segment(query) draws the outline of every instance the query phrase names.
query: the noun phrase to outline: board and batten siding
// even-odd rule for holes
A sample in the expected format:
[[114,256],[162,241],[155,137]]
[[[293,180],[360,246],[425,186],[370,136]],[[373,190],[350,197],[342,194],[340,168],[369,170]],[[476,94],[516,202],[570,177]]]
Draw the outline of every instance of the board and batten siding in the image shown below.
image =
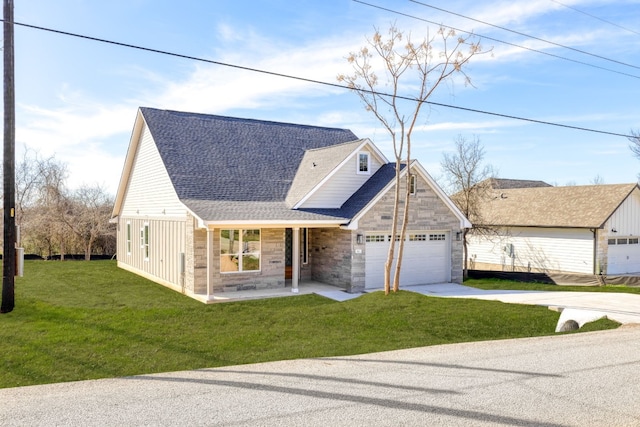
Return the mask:
[[132,167],[121,213],[122,216],[145,215],[149,216],[186,217],[186,208],[179,200],[150,132],[145,124],[142,130],[134,162]]
[[531,228],[519,228],[515,227],[509,229],[507,233],[487,237],[468,235],[468,251],[471,268],[511,271],[521,271],[566,272],[588,274],[594,274],[594,239],[593,232],[587,229]]
[[[121,217],[118,224],[117,255],[118,265],[123,268],[137,273],[144,277],[173,288],[181,288],[183,284],[183,277],[186,221],[158,219],[151,219],[136,217]],[[149,251],[147,259],[143,238],[143,231],[146,223],[149,228]],[[128,247],[127,230],[128,224],[131,228],[131,235],[130,252]]]
[[[352,156],[325,183],[300,206],[302,208],[339,208],[382,166],[373,154],[367,150],[361,150]],[[369,152],[370,174],[361,174],[357,173],[357,165],[358,153]]]
[[612,228],[616,230],[615,234],[609,234],[610,237],[625,236],[640,236],[640,190],[635,189],[616,210],[609,219],[605,227],[606,233],[611,233]]

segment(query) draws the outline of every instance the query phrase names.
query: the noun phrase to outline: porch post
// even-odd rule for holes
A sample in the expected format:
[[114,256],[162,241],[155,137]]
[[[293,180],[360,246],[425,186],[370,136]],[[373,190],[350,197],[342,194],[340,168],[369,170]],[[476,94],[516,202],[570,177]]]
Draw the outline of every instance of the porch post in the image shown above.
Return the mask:
[[293,228],[292,231],[292,293],[298,293],[299,291],[298,287],[299,281],[299,274],[300,268],[299,264],[300,260],[300,228]]
[[206,254],[207,262],[207,266],[206,271],[207,277],[206,281],[207,291],[207,300],[209,300],[211,296],[212,288],[212,283],[211,275],[212,271],[213,255],[212,251],[213,247],[213,241],[212,243],[213,235],[213,230],[207,226],[206,246],[207,256]]

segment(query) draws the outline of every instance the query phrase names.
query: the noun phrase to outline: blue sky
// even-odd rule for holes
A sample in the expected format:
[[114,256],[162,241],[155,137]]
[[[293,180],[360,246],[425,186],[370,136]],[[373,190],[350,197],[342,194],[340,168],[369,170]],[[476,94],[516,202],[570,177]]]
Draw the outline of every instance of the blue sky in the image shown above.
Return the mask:
[[[356,95],[345,90],[95,42],[19,26],[15,28],[17,147],[19,157],[26,146],[68,164],[70,187],[98,184],[115,194],[138,106],[206,113],[351,129],[358,137],[371,139],[392,159],[390,139],[373,115],[365,110]],[[480,42],[493,53],[472,61],[467,70],[474,87],[455,82],[440,87],[432,100],[440,103],[623,134],[640,129],[640,1],[509,0],[505,1],[423,0],[430,5],[592,54],[580,53],[430,8],[407,0],[367,0],[371,4],[565,58],[559,58],[485,39]],[[392,22],[418,40],[426,34],[428,23],[348,0],[239,0],[229,1],[109,0],[16,0],[15,22],[29,24],[227,63],[334,83],[338,74],[352,71],[345,57],[365,44],[375,27],[386,30]],[[436,179],[441,178],[440,164],[443,154],[452,150],[457,137],[479,138],[485,150],[485,162],[497,169],[500,177],[543,180],[555,185],[590,184],[598,177],[608,184],[637,181],[640,161],[632,156],[627,138],[531,123],[441,107],[426,108],[414,137],[413,154]]]

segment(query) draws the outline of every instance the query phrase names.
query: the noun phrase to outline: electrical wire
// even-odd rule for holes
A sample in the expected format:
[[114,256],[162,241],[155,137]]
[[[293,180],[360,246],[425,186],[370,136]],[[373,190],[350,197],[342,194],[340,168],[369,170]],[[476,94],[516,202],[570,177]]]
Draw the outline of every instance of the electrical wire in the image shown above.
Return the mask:
[[[359,91],[377,96],[394,97],[394,95],[386,93],[363,89],[355,89],[341,84],[325,82],[308,78],[296,76],[244,66],[233,64],[177,53],[110,40],[59,30],[14,21],[13,25],[82,39],[164,55],[238,69],[278,77],[291,79],[324,86],[342,89]],[[429,101],[420,101],[414,97],[395,95],[395,98],[415,102],[422,102],[429,105],[504,118],[538,124],[607,135],[628,138],[633,138],[633,135],[624,134],[546,121],[493,112],[477,109]],[[0,22],[6,22],[3,18]]]
[[640,69],[640,66],[638,66],[592,53],[579,49],[564,45],[538,37],[497,25],[450,11],[431,5],[422,2],[417,0],[408,0],[411,2],[456,16],[460,17],[505,31],[509,32],[535,40],[544,42],[554,46],[559,47],[607,61],[637,69]]
[[[551,53],[524,46],[498,39],[489,36],[477,34],[470,31],[448,26],[448,27],[456,31],[464,33],[514,47],[545,55],[551,57],[587,66],[605,71],[614,73],[637,79],[640,79],[640,76],[619,71],[589,63],[565,57]],[[357,3],[388,12],[435,25],[441,26],[442,24],[412,15],[369,3],[361,0],[351,0]]]
[[555,3],[564,7],[585,15],[600,21],[619,28],[637,35],[640,35],[640,32],[634,30],[604,19],[597,16],[576,8],[565,4],[555,0],[549,0]]

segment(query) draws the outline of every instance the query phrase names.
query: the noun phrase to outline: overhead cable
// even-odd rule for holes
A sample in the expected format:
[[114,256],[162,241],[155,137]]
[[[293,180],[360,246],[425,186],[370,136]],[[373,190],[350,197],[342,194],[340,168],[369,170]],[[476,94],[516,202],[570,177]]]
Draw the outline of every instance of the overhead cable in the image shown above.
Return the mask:
[[[589,63],[565,57],[548,52],[520,45],[484,35],[474,33],[474,32],[457,28],[450,26],[446,27],[453,29],[453,30],[496,42],[545,55],[551,57],[579,64],[629,77],[640,79],[640,76],[619,71]],[[435,25],[441,26],[442,24],[409,14],[390,9],[360,0],[352,0],[352,1],[374,8],[395,14]]]
[[640,69],[640,66],[638,66],[613,59],[572,47],[568,46],[538,37],[497,25],[450,11],[431,5],[422,2],[417,0],[408,0],[414,3],[450,14],[470,20],[505,31],[509,32],[541,42],[547,43],[554,46],[566,49],[583,54],[607,61],[637,69]]
[[[303,77],[295,76],[233,64],[172,52],[125,43],[59,30],[28,24],[17,22],[13,22],[14,25],[83,39],[118,46],[185,59],[238,69],[272,76],[286,78],[336,88],[350,90],[354,90],[379,96],[390,97],[415,102],[422,102],[429,105],[499,117],[527,122],[595,133],[628,138],[633,138],[633,135],[624,134],[613,132],[581,127],[535,119],[528,118],[464,107],[429,101],[421,101],[413,97],[396,95],[364,89],[356,89],[336,83],[330,83]],[[3,18],[0,22],[6,22]]]

